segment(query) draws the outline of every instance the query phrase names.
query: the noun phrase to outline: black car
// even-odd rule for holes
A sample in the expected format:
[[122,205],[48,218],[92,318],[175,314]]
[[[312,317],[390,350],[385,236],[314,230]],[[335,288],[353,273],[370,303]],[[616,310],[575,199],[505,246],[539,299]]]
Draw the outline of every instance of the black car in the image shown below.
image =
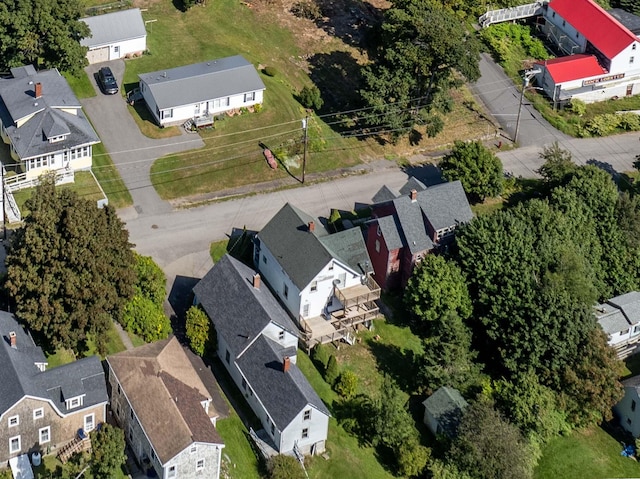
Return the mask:
[[98,72],[97,77],[99,85],[104,94],[114,94],[118,93],[118,86],[115,78],[110,68],[108,67],[102,67]]

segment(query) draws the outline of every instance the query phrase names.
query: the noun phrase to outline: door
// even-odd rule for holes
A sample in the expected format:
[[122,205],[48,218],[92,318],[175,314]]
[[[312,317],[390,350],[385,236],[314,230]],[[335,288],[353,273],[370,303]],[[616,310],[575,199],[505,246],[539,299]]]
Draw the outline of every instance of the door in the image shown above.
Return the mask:
[[87,58],[90,64],[93,64],[108,61],[109,59],[109,47],[102,48],[91,50],[87,52]]
[[629,84],[631,85],[627,85],[626,94],[627,96],[631,96],[633,91],[633,84]]

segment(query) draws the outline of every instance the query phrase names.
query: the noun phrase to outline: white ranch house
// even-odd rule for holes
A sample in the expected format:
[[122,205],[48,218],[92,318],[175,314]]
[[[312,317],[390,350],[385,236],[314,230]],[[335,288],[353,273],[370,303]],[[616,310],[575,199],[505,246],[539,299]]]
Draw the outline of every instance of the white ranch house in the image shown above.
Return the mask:
[[98,137],[83,112],[79,101],[73,93],[64,77],[55,69],[38,71],[31,65],[11,69],[12,78],[0,80],[0,137],[10,148],[11,158],[20,164],[20,169],[27,180],[35,178],[44,172],[52,170],[61,171],[89,170],[92,165],[92,146],[100,142]]
[[146,43],[147,33],[140,9],[136,8],[90,17],[80,19],[88,25],[91,32],[90,36],[81,40],[81,45],[88,47],[87,58],[90,64],[97,63],[140,55],[147,49]]
[[262,104],[265,87],[253,65],[240,55],[139,75],[140,92],[149,110],[159,125],[164,126],[182,123],[190,119],[208,117],[244,107]]

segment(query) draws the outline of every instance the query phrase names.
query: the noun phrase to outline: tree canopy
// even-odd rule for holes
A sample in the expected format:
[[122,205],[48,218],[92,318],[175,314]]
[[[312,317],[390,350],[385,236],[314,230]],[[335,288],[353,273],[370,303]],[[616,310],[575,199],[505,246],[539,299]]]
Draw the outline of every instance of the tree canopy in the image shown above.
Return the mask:
[[28,64],[32,64],[38,69],[55,67],[63,71],[78,72],[87,62],[85,57],[87,49],[79,44],[80,39],[90,36],[90,31],[87,25],[79,20],[84,14],[81,0],[3,0],[0,4],[0,70],[5,71],[12,67]]
[[456,141],[451,152],[443,158],[439,165],[445,178],[449,181],[460,180],[467,194],[472,201],[482,201],[487,197],[494,197],[502,194],[504,181],[502,165],[499,159],[479,141],[469,142]]
[[371,109],[367,120],[371,125],[384,127],[382,131],[390,131],[391,136],[396,138],[410,131],[416,125],[427,125],[431,134],[437,134],[443,126],[436,112],[443,109],[445,114],[447,102],[440,103],[439,108],[434,108],[434,99],[447,95],[450,88],[456,84],[454,73],[472,82],[479,77],[479,44],[475,37],[452,11],[443,7],[439,2],[414,0],[395,0],[391,8],[386,11],[381,30],[380,40],[373,64],[364,69],[365,87],[360,91],[364,101]]
[[30,212],[12,238],[6,257],[7,273],[6,287],[15,304],[17,317],[52,347],[62,346],[83,351],[88,334],[95,340],[99,349],[104,347],[104,334],[110,327],[111,319],[120,319],[125,305],[132,296],[135,279],[135,261],[124,225],[110,206],[99,210],[94,202],[82,199],[69,189],[56,189],[53,178],[49,177],[43,180],[25,206]]
[[125,449],[125,439],[123,430],[117,427],[105,423],[101,425],[100,429],[91,433],[92,458],[91,469],[94,478],[99,479],[109,479],[115,476],[119,468],[126,462]]

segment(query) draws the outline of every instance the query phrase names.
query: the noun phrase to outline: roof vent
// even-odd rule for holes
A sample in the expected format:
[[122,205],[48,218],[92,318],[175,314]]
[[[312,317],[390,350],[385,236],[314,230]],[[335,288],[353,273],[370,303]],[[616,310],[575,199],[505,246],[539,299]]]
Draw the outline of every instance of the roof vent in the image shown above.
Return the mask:
[[37,107],[38,106],[38,102],[34,102],[34,107]]

